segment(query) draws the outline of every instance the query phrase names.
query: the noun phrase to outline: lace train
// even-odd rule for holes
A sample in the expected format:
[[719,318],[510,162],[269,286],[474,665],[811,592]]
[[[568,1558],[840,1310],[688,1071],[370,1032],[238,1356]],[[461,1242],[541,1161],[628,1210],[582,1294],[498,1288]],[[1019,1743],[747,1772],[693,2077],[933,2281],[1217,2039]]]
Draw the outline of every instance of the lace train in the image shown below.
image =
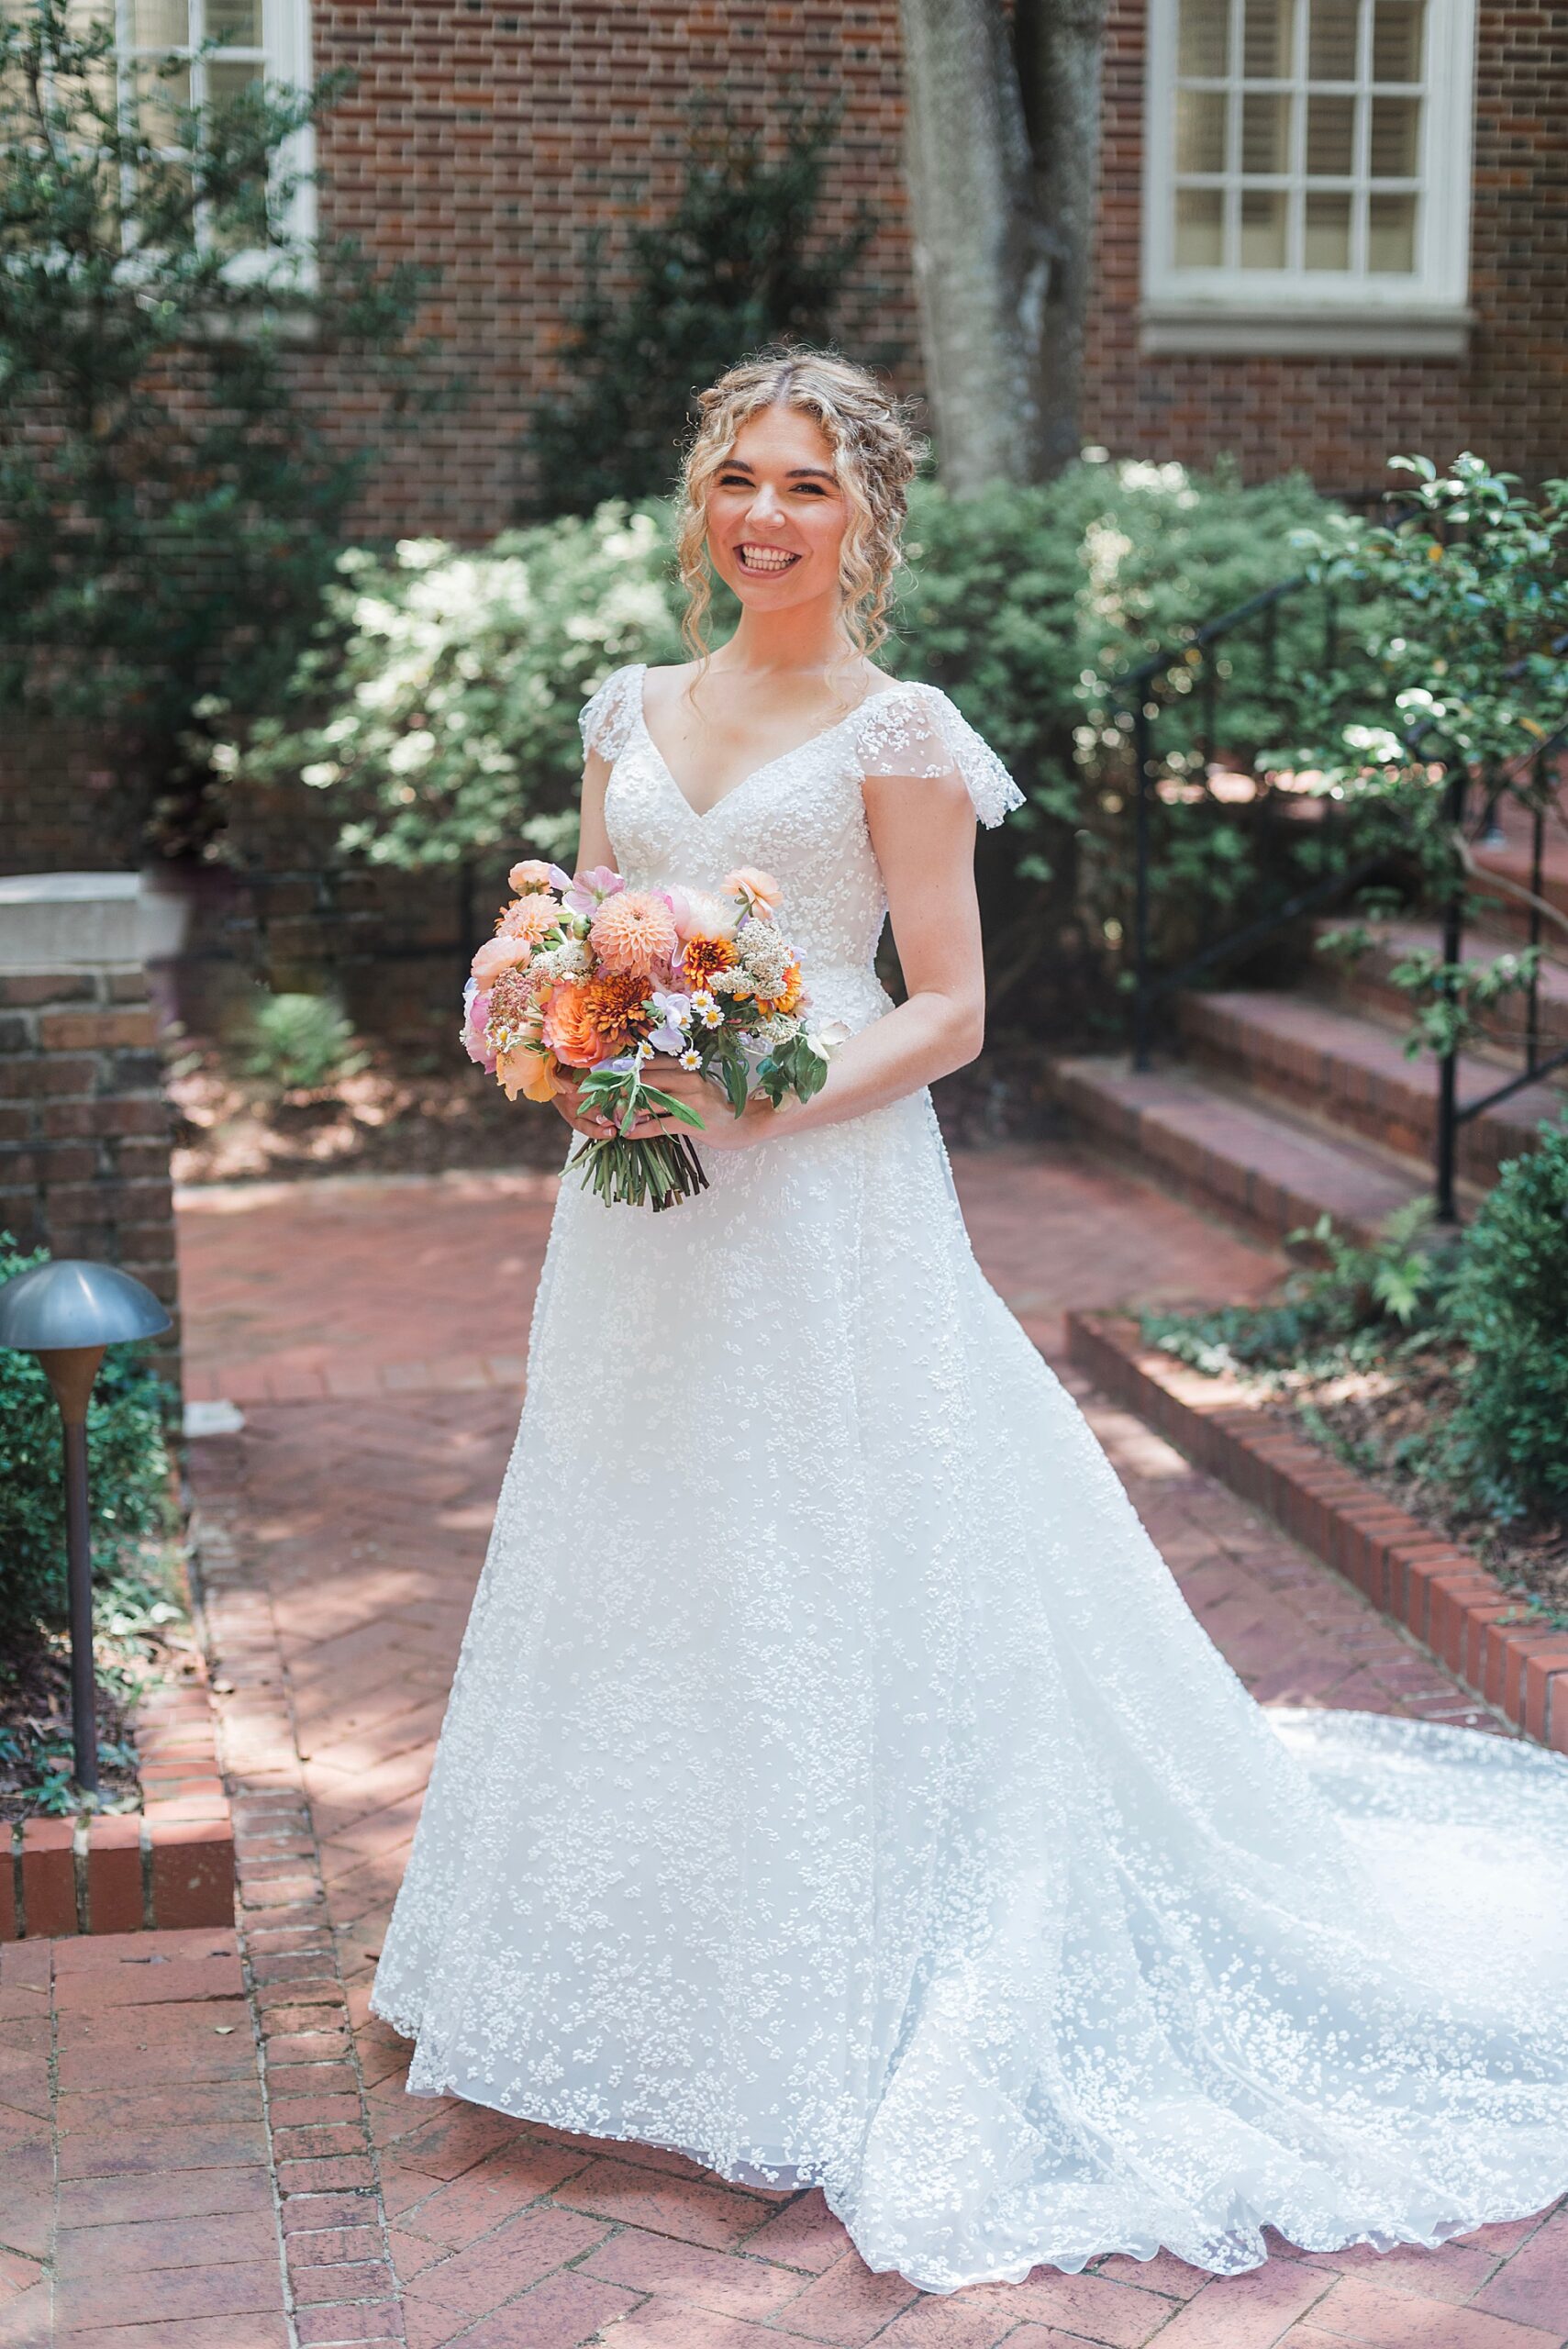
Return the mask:
[[[659,1219],[562,1187],[534,1313],[528,1396],[417,1842],[375,1980],[374,2009],[417,2042],[409,2084],[588,2133],[674,2146],[740,2183],[819,2184],[867,2261],[935,2292],[1162,2246],[1219,2274],[1259,2264],[1267,2223],[1303,2247],[1427,2243],[1540,2207],[1568,2184],[1568,1763],[1515,1742],[1369,1716],[1261,1712],[1197,1626],[1084,1420],[973,1264],[929,1101],[922,1095],[845,1124],[709,1160],[710,1191]],[[586,717],[614,764],[607,806],[619,865],[633,882],[714,885],[741,860],[773,871],[821,1009],[860,1026],[887,1008],[870,964],[884,910],[860,802],[862,774],[964,772],[983,817],[1004,814],[1012,786],[940,695],[898,687],[695,817],[646,737],[635,671],[610,681]]]

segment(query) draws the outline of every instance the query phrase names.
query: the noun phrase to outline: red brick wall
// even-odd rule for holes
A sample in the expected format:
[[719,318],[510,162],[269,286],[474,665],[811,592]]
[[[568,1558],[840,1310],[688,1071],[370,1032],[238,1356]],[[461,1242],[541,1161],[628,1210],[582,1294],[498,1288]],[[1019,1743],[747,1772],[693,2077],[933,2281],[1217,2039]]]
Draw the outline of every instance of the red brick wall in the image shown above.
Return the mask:
[[[324,226],[360,236],[379,253],[439,265],[443,279],[428,317],[473,387],[464,410],[427,429],[417,453],[396,454],[379,474],[365,527],[483,535],[511,518],[522,479],[521,445],[531,401],[560,380],[556,357],[589,228],[617,232],[673,199],[693,91],[723,88],[742,124],[767,124],[790,86],[846,106],[827,225],[840,228],[863,196],[885,222],[863,270],[877,330],[908,344],[907,384],[919,379],[901,154],[902,103],[897,0],[842,8],[747,0],[651,0],[637,7],[606,0],[519,0],[513,10],[466,0],[320,0],[315,15],[317,67],[351,66],[360,84],[323,136]],[[1462,362],[1141,357],[1137,343],[1145,0],[1112,0],[1106,72],[1101,248],[1084,434],[1119,452],[1204,462],[1230,451],[1254,478],[1299,463],[1330,489],[1372,486],[1388,452],[1418,447],[1443,458],[1470,444],[1534,477],[1568,464],[1568,6],[1481,7],[1473,297],[1482,321]]]
[[[138,964],[0,974],[0,1224],[26,1248],[47,1246],[57,1258],[81,1256],[116,1264],[148,1285],[171,1310],[177,1312],[177,1285],[170,1173],[171,1119],[144,971]],[[178,1382],[178,1326],[157,1348],[158,1366]]]
[[326,128],[320,145],[323,228],[360,238],[379,254],[439,267],[442,280],[427,316],[470,388],[462,412],[425,426],[417,450],[382,471],[366,516],[367,528],[484,535],[513,519],[523,476],[521,446],[532,401],[559,379],[552,359],[578,292],[585,235],[668,209],[680,187],[693,95],[722,90],[740,126],[766,128],[793,88],[810,103],[838,97],[845,108],[823,225],[840,234],[864,198],[888,223],[862,266],[879,338],[917,344],[899,155],[902,108],[896,0],[857,6],[780,6],[773,0],[318,0],[314,11],[315,69],[351,68],[359,85]]
[[1383,455],[1418,449],[1443,462],[1467,446],[1535,479],[1568,467],[1568,6],[1482,5],[1479,18],[1471,302],[1480,320],[1462,361],[1141,356],[1138,349],[1145,0],[1112,0],[1106,65],[1100,245],[1086,432],[1116,451],[1202,462],[1230,451],[1254,479],[1300,464],[1326,488],[1349,491],[1379,484]]

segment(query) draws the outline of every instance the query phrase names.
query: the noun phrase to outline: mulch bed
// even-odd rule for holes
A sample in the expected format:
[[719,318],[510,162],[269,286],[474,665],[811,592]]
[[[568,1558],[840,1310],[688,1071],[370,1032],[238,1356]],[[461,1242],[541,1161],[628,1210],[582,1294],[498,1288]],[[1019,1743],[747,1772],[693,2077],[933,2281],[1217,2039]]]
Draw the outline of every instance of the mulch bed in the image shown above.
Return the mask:
[[562,1152],[559,1120],[526,1114],[526,1105],[513,1105],[481,1071],[461,1062],[430,1073],[397,1070],[384,1054],[362,1072],[322,1086],[281,1093],[226,1073],[216,1049],[186,1047],[166,1086],[176,1111],[172,1174],[182,1184],[318,1177],[329,1173],[426,1174],[558,1165]]
[[1452,1492],[1424,1479],[1400,1458],[1401,1447],[1434,1434],[1450,1417],[1456,1396],[1453,1355],[1436,1345],[1392,1368],[1318,1378],[1305,1373],[1235,1375],[1257,1392],[1263,1416],[1287,1427],[1356,1469],[1394,1502],[1446,1539],[1473,1552],[1512,1596],[1525,1598],[1560,1627],[1568,1630],[1568,1525],[1557,1519],[1499,1520]]
[[[81,1807],[72,1787],[72,1753],[69,1641],[63,1631],[40,1631],[29,1640],[12,1642],[0,1664],[0,1823],[41,1815],[69,1816]],[[119,1615],[112,1590],[95,1593],[98,1620],[96,1705],[102,1810],[135,1810],[143,1801],[137,1769],[135,1715],[139,1696],[150,1685],[195,1682],[200,1671],[193,1628],[176,1597],[172,1577],[158,1575],[155,1603],[176,1609],[166,1621],[149,1622],[144,1609]],[[117,1622],[134,1622],[138,1628],[116,1631]]]

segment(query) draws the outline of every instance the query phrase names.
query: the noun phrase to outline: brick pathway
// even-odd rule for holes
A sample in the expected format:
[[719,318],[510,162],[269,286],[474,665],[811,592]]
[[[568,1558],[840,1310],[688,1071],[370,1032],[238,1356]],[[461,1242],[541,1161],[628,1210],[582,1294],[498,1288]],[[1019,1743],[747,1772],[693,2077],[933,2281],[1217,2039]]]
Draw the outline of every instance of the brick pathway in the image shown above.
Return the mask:
[[[195,1446],[210,1632],[242,1854],[241,1932],[72,1944],[12,1944],[0,1961],[0,2344],[47,2341],[39,2266],[57,2215],[58,2336],[94,2349],[259,2349],[383,2341],[480,2349],[779,2349],[783,2342],[915,2349],[1563,2349],[1568,2340],[1568,2208],[1429,2253],[1277,2257],[1248,2277],[1210,2280],[1166,2257],[933,2299],[866,2272],[816,2196],[765,2198],[716,2183],[676,2156],[584,2141],[403,2092],[404,2044],[364,2015],[366,1987],[411,1831],[517,1409],[516,1374],[548,1197],[530,1178],[342,1186],[188,1201],[181,1232],[194,1362],[211,1393],[234,1394],[239,1361],[265,1365],[244,1434]],[[1463,1694],[1358,1598],[1128,1417],[1084,1394],[1093,1422],[1209,1631],[1260,1697],[1475,1719]],[[1067,1305],[1255,1290],[1276,1263],[1129,1179],[1059,1151],[969,1159],[958,1172],[978,1251],[996,1284],[1050,1353]]]

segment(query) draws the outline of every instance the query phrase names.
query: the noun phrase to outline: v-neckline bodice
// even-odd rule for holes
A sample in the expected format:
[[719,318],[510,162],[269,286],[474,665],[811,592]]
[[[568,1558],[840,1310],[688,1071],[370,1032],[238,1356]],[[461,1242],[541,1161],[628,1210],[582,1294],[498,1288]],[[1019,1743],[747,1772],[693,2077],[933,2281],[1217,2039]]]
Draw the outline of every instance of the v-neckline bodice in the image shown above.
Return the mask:
[[748,771],[706,808],[698,808],[692,803],[651,732],[647,721],[645,694],[648,663],[638,663],[633,700],[635,724],[670,788],[694,823],[704,824],[759,778],[828,740],[861,716],[871,703],[882,701],[907,689],[907,681],[893,680],[885,688],[867,696],[840,719],[804,738],[800,742]]

